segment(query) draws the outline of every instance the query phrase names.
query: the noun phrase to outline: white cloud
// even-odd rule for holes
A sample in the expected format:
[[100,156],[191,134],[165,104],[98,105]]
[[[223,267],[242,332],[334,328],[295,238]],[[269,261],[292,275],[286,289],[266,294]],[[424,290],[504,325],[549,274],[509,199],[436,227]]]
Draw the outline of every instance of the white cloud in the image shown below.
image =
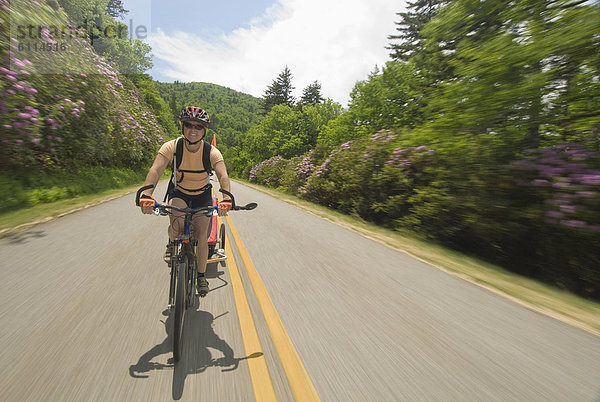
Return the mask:
[[209,82],[225,86],[259,97],[287,64],[293,75],[293,84],[296,88],[294,95],[300,97],[303,88],[315,80],[321,82],[323,95],[345,105],[349,98],[349,94],[356,81],[364,79],[377,63],[381,67],[388,59],[388,35],[395,33],[394,21],[398,20],[397,12],[403,11],[404,4],[385,0],[281,0],[268,9],[263,17],[250,22],[249,28],[239,28],[215,41],[210,42],[196,33],[179,32],[169,35],[159,29],[150,37],[154,56],[171,66],[159,72],[164,76],[181,81],[198,81]]

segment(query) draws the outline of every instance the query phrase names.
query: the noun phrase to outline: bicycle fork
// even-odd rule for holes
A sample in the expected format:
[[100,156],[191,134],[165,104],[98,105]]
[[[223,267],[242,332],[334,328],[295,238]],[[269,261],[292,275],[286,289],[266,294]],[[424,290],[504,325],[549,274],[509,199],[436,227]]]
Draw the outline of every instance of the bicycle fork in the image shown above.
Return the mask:
[[186,277],[187,279],[186,291],[186,307],[195,305],[195,292],[197,277],[197,260],[195,251],[197,248],[197,240],[194,239],[190,242],[175,241],[173,247],[173,253],[170,264],[171,270],[171,278],[170,283],[168,309],[171,310],[175,307],[175,296],[178,274],[183,256],[187,257],[188,264],[185,265],[188,270]]
[[171,310],[176,306],[174,302],[177,276],[179,265],[179,255],[180,257],[179,248],[179,242],[175,241],[173,245],[173,250],[170,263],[171,272],[169,292],[168,309]]

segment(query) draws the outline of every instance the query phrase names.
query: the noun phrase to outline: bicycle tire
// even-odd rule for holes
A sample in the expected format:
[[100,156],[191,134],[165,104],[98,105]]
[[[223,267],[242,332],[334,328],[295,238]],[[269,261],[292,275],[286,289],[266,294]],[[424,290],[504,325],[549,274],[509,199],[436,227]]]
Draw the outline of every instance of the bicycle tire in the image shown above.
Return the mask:
[[173,357],[175,362],[179,362],[182,352],[182,343],[183,345],[182,337],[184,317],[186,308],[185,309],[187,269],[188,261],[187,255],[182,254],[179,263],[177,276],[177,280],[175,302],[174,322],[173,333]]
[[223,250],[225,249],[226,235],[225,229],[225,225],[223,223],[220,225],[219,236],[220,242],[220,246],[219,248]]
[[186,295],[187,299],[186,304],[186,309],[191,308],[195,308],[196,285],[197,277],[197,258],[195,253],[190,256],[192,260],[191,264],[188,264],[188,272],[189,272],[187,280],[187,290]]

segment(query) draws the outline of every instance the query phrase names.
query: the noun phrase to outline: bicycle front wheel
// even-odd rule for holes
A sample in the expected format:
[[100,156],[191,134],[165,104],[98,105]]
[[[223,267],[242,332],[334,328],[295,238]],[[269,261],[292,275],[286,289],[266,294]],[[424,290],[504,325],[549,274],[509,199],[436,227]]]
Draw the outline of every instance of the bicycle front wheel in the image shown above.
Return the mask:
[[174,327],[173,336],[173,353],[174,361],[178,362],[182,353],[182,338],[183,326],[185,311],[186,285],[188,265],[188,259],[186,254],[182,255],[178,265],[177,279],[175,301]]

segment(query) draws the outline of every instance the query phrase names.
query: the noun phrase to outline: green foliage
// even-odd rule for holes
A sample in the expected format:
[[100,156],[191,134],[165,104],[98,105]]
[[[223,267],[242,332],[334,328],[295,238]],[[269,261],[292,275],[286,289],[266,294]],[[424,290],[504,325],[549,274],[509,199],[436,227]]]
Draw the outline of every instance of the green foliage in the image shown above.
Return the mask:
[[292,75],[287,65],[284,69],[265,91],[262,100],[262,110],[263,114],[268,114],[275,105],[286,105],[290,107],[294,106],[295,100],[292,94],[294,88],[291,83]]
[[320,132],[318,136],[318,143],[330,147],[365,136],[364,130],[356,124],[352,114],[349,112],[345,112],[330,121]]
[[321,94],[321,85],[318,81],[314,81],[314,82],[310,84],[303,90],[303,94],[299,102],[300,107],[307,105],[313,105],[321,103],[324,99]]
[[175,138],[179,132],[178,127],[174,124],[173,114],[170,108],[160,94],[151,77],[145,74],[137,74],[131,75],[129,77],[137,88],[145,102],[150,107],[158,122],[167,133],[169,138]]
[[107,12],[112,18],[122,17],[129,11],[125,9],[124,8],[121,0],[109,0],[107,6]]
[[264,185],[276,188],[280,188],[283,184],[284,174],[288,166],[289,162],[280,156],[275,156],[254,166],[250,171],[248,176],[251,181]]
[[388,39],[395,41],[387,48],[391,50],[390,57],[395,60],[402,61],[409,61],[417,52],[422,51],[424,41],[424,37],[422,33],[423,28],[435,15],[442,4],[447,3],[447,1],[435,0],[418,0],[411,2],[407,0],[407,11],[396,14],[401,17],[401,21],[396,23],[398,34],[388,36]]
[[[97,165],[131,167],[146,165],[153,159],[157,148],[166,134],[144,104],[140,104],[140,96],[134,85],[117,71],[114,66],[96,54],[84,38],[85,30],[69,28],[75,39],[67,41],[70,51],[27,52],[28,59],[11,58],[13,70],[1,69],[0,86],[5,95],[0,103],[0,131],[3,145],[0,149],[0,171],[21,171],[25,168],[38,167],[51,171],[59,168]],[[27,26],[31,15],[40,26],[69,26],[69,21],[63,12],[44,4],[37,6],[31,1],[11,4],[11,18],[15,24]],[[46,30],[42,33],[48,41],[65,40],[60,33]],[[2,60],[8,60],[8,38],[2,38],[0,42],[2,46]],[[90,3],[90,8],[73,8],[72,12],[96,10],[99,3]],[[53,71],[65,71],[71,73],[51,74],[47,73],[48,63],[52,63]],[[2,8],[0,14],[7,14]]]
[[543,1],[521,2],[509,7],[501,2],[484,2],[478,5],[468,1],[455,1],[445,8],[424,29],[431,52],[440,52],[435,49],[439,43],[455,43],[455,52],[446,56],[456,75],[455,79],[438,81],[430,100],[430,111],[435,118],[432,123],[436,130],[446,129],[451,132],[507,134],[518,127],[526,148],[559,141],[567,135],[576,136],[578,141],[591,142],[590,134],[598,129],[599,113],[591,109],[599,103],[598,80],[598,43],[600,8],[596,5],[570,6],[568,1],[548,2]]
[[284,104],[272,106],[271,110],[259,124],[251,128],[247,135],[247,143],[246,147],[255,162],[279,154],[286,158],[303,153],[308,150],[308,144],[303,143],[301,135],[305,134],[298,131],[298,124],[301,113]]
[[303,154],[316,145],[318,136],[322,128],[330,121],[338,116],[341,112],[341,106],[330,101],[319,104],[306,106],[301,110],[285,105],[275,105],[259,124],[251,128],[246,135],[245,148],[248,152],[253,163],[278,155],[289,158]]
[[130,74],[143,73],[152,67],[151,57],[147,54],[152,50],[150,46],[137,39],[130,39],[127,25],[114,19],[123,16],[129,11],[124,9],[121,0],[58,0],[68,17],[70,23],[74,26],[84,30],[96,52],[114,64],[119,72],[123,74]]
[[60,171],[50,174],[41,170],[23,172],[17,181],[6,174],[0,174],[0,191],[5,194],[3,211],[7,212],[32,206],[43,203],[48,203],[87,194],[92,194],[111,189],[121,188],[137,184],[145,178],[145,172],[141,170],[122,169],[101,167],[86,168]]
[[[135,74],[142,73],[152,68],[153,64],[150,57],[151,47],[143,42],[139,39],[115,38],[106,40],[104,39],[98,39],[98,45],[95,46],[96,51],[114,63],[118,70],[124,74]],[[101,44],[107,44],[102,49]]]
[[0,191],[3,195],[3,209],[8,211],[9,210],[13,210],[21,207],[27,203],[28,197],[26,193],[23,189],[19,181],[7,176],[0,175]]
[[370,75],[368,80],[357,82],[351,93],[351,100],[348,111],[329,123],[319,134],[319,141],[330,146],[335,146],[347,141],[366,136],[379,130],[415,126],[420,120],[420,101],[418,97],[418,93],[414,88],[416,80],[416,73],[412,65],[398,62],[388,62],[381,72],[377,70]]

